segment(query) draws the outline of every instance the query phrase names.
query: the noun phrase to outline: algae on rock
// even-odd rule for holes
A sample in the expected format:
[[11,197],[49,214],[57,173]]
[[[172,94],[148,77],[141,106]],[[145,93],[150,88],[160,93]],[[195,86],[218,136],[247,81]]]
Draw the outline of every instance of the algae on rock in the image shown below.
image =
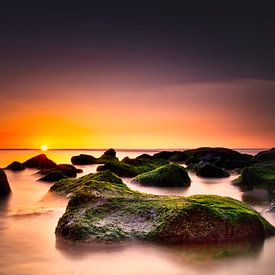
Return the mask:
[[146,240],[170,243],[196,243],[252,239],[261,239],[274,233],[274,227],[270,224],[248,205],[234,199],[210,195],[198,195],[185,198],[177,196],[161,196],[145,194],[132,190],[123,183],[120,178],[110,171],[104,171],[99,173],[86,175],[78,179],[64,179],[54,184],[50,190],[63,194],[72,194],[65,213],[58,223],[56,230],[57,236],[69,241],[92,242],[97,242],[131,240]]

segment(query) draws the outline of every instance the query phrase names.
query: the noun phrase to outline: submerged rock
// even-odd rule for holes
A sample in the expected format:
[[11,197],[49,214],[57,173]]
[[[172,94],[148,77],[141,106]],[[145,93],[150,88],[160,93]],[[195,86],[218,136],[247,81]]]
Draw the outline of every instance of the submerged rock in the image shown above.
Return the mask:
[[11,192],[11,189],[6,175],[4,171],[5,170],[0,169],[0,197],[4,197],[8,196]]
[[124,177],[133,177],[138,175],[139,174],[150,171],[154,169],[163,165],[168,164],[168,161],[167,161],[163,159],[151,159],[141,158],[131,159],[127,157],[120,161],[114,161],[105,163],[103,166],[99,166],[96,171],[104,171],[108,170],[113,172],[119,176]]
[[267,162],[263,162],[257,163],[243,169],[241,174],[239,178],[235,181],[235,184],[242,186],[249,190],[253,190],[254,188],[270,190],[268,191],[273,192],[275,189],[275,161],[265,161]]
[[79,165],[99,164],[103,164],[107,162],[114,161],[118,161],[118,159],[116,156],[116,151],[113,149],[109,149],[103,153],[103,155],[98,158],[96,158],[90,155],[85,154],[81,154],[77,156],[73,156],[71,159],[72,164]]
[[67,178],[62,172],[58,171],[52,171],[48,173],[44,176],[39,179],[40,181],[55,182],[65,178]]
[[210,163],[199,163],[194,166],[193,169],[196,173],[197,176],[207,178],[218,178],[229,177],[230,175],[228,172]]
[[68,204],[66,211],[59,221],[56,230],[57,237],[70,241],[89,242],[112,242],[126,240],[142,240],[172,243],[200,243],[239,240],[263,239],[267,236],[274,234],[274,227],[249,206],[239,201],[230,198],[211,195],[198,195],[185,198],[174,196],[173,197],[144,194],[130,189],[113,173],[108,171],[87,175],[77,179],[67,179],[61,180],[53,185],[50,190],[63,194],[71,194],[71,198]]
[[5,169],[13,171],[21,171],[25,169],[25,166],[21,163],[17,161],[15,161],[13,162],[6,167]]
[[47,158],[48,157],[44,154],[42,154],[35,156],[28,160],[23,163],[24,166],[29,168],[44,169],[50,169],[56,167],[57,164],[53,161]]
[[190,186],[191,179],[190,179],[188,174],[185,168],[179,165],[175,164],[169,164],[165,165],[145,173],[140,174],[133,179],[133,181],[139,183],[143,185],[152,186],[159,186],[157,187],[166,186],[171,187],[178,186],[185,187]]

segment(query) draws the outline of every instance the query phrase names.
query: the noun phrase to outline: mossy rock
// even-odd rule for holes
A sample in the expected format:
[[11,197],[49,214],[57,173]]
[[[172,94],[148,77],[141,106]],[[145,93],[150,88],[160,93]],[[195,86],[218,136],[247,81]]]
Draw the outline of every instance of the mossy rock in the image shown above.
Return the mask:
[[179,165],[175,164],[168,164],[163,166],[162,166],[148,172],[140,174],[133,179],[133,182],[136,182],[142,185],[150,186],[167,187],[165,186],[172,187],[178,186],[181,187],[185,187],[190,186],[191,179],[190,178],[185,168]]
[[53,161],[47,158],[48,157],[44,154],[41,154],[31,158],[23,163],[24,166],[29,168],[44,169],[50,169],[56,167],[57,164]]
[[73,156],[71,159],[72,164],[77,165],[82,165],[99,164],[103,164],[110,161],[118,161],[118,158],[116,158],[116,151],[113,149],[109,149],[103,153],[103,155],[98,158],[95,158],[94,156],[86,154],[81,154],[77,156]]
[[105,163],[103,166],[99,166],[96,171],[104,171],[108,170],[113,172],[119,176],[124,177],[134,177],[138,175],[139,174],[150,171],[154,169],[163,165],[168,164],[168,161],[163,159],[151,159],[141,158],[131,159],[127,157],[120,161],[114,161]]
[[166,196],[150,195],[131,190],[113,172],[105,171],[95,174],[90,174],[78,179],[70,179],[62,180],[54,184],[50,190],[63,194],[72,194],[65,213],[59,220],[56,230],[57,237],[70,241],[87,242],[93,243],[100,242],[114,242],[126,240],[142,240],[169,243],[200,243],[238,240],[263,239],[267,236],[274,234],[274,227],[270,224],[248,205],[234,199],[210,195],[200,195],[188,197]]
[[21,163],[17,161],[13,161],[12,163],[8,165],[5,169],[13,171],[21,171],[25,169],[26,167]]
[[265,189],[271,191],[269,192],[274,192],[275,188],[275,161],[265,161],[267,162],[262,162],[255,164],[252,165],[243,169],[241,174],[239,178],[235,180],[235,184],[242,186],[249,190],[251,190],[255,188],[258,189]]

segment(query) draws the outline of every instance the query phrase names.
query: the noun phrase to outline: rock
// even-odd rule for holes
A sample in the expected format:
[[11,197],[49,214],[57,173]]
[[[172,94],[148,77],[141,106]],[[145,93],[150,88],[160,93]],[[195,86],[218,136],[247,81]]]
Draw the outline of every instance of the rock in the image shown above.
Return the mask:
[[202,161],[198,158],[194,157],[190,157],[186,160],[185,164],[187,165],[191,165],[196,164],[201,162]]
[[169,158],[169,161],[179,163],[183,163],[188,159],[188,155],[185,153],[184,152],[176,154]]
[[44,169],[49,169],[54,168],[57,164],[51,160],[47,158],[48,157],[44,154],[40,154],[28,160],[23,163],[24,166],[29,168]]
[[147,172],[163,165],[168,164],[168,161],[167,161],[163,159],[143,159],[139,158],[133,159],[127,157],[120,161],[114,161],[105,163],[103,166],[99,166],[96,171],[103,171],[108,170],[113,172],[119,176],[124,177],[134,177],[142,173]]
[[198,195],[189,197],[161,196],[146,194],[131,190],[116,175],[109,171],[105,171],[95,174],[90,174],[77,179],[63,179],[53,185],[50,190],[64,195],[71,194],[66,211],[59,221],[56,230],[57,237],[65,240],[89,243],[116,242],[126,240],[140,240],[167,243],[195,243],[220,242],[238,240],[261,240],[270,235],[274,235],[274,227],[249,206],[232,198],[209,195]]
[[11,189],[6,175],[4,171],[5,170],[0,169],[0,197],[4,197],[8,196],[11,192]]
[[175,164],[169,164],[162,166],[148,172],[140,174],[133,179],[133,181],[142,184],[140,185],[154,186],[163,187],[161,186],[175,187],[173,186],[185,187],[190,186],[191,179],[190,179],[186,169],[179,165]]
[[44,176],[39,179],[39,181],[56,182],[62,179],[67,178],[62,172],[58,171],[52,171],[48,173]]
[[72,164],[77,165],[83,165],[96,164],[97,162],[96,163],[96,158],[90,155],[85,154],[81,154],[77,156],[73,156],[71,159]]
[[80,156],[73,156],[71,159],[72,164],[76,165],[80,165],[99,164],[103,164],[107,162],[114,161],[118,161],[118,158],[116,158],[116,151],[113,149],[109,149],[101,156],[98,158],[92,157],[94,156],[83,154],[78,155]]
[[275,148],[273,148],[271,149],[266,151],[262,151],[257,154],[251,159],[251,163],[265,162],[268,161],[275,161]]
[[45,175],[50,173],[51,172],[60,172],[67,177],[76,177],[78,172],[79,173],[83,171],[80,169],[75,168],[73,165],[67,164],[60,164],[51,169],[44,169],[39,172],[40,174]]
[[138,156],[137,155],[136,159],[153,159],[153,156],[152,156],[148,154],[143,154]]
[[254,188],[259,189],[265,189],[271,192],[275,191],[275,161],[268,161],[264,162],[260,162],[244,168],[240,176],[236,181],[235,179],[235,184],[245,187],[248,190],[253,190]]
[[228,172],[210,163],[199,163],[201,164],[197,164],[194,168],[195,171],[197,176],[208,178],[218,178],[229,177],[230,175]]
[[21,171],[25,169],[25,166],[21,163],[17,161],[15,161],[13,162],[6,167],[5,169],[13,171]]
[[169,159],[175,155],[183,153],[180,151],[160,151],[162,152],[155,153],[153,156],[153,158],[158,159],[164,159],[168,160]]
[[[187,150],[183,151],[190,157],[192,157],[201,161],[211,163],[222,168],[223,168],[227,169],[226,165],[231,166],[231,168],[240,168],[244,167],[244,162],[248,165],[250,160],[253,156],[246,154],[242,154],[234,150],[226,148],[214,147],[203,147],[195,149]],[[189,162],[187,165],[190,164]]]

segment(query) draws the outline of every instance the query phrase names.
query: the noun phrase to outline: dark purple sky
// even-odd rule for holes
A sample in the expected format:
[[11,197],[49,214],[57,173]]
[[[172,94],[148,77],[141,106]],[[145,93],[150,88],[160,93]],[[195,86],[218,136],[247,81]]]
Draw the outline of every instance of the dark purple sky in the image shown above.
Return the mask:
[[[275,12],[274,6],[252,1],[209,1],[168,1],[164,4],[154,1],[7,1],[0,3],[0,85],[2,116],[0,121],[5,142],[0,147],[32,147],[42,140],[62,148],[60,141],[69,132],[53,131],[49,125],[54,122],[54,128],[70,128],[71,123],[76,124],[80,134],[96,136],[96,142],[83,141],[74,133],[70,133],[73,147],[91,146],[148,147],[172,147],[208,145],[244,146],[272,146],[275,135],[274,117],[275,113]],[[32,112],[41,120],[28,122]],[[48,117],[49,113],[56,116],[56,121]],[[72,108],[78,110],[72,114]]]

